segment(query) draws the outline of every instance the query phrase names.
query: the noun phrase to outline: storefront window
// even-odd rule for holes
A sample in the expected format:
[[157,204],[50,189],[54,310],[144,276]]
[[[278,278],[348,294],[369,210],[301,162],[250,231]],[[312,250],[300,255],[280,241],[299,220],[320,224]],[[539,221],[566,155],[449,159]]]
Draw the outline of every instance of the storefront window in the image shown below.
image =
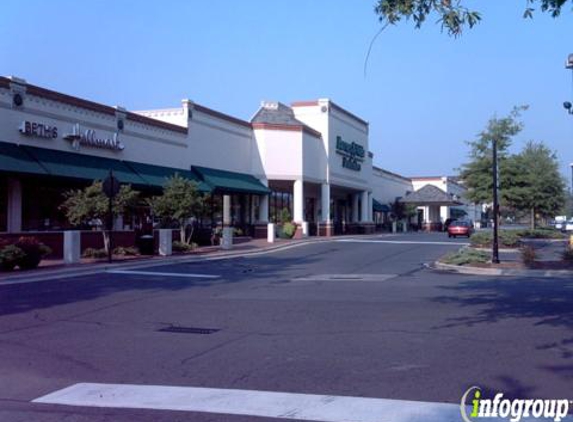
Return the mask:
[[290,215],[290,219],[292,219],[292,215],[293,209],[292,210],[293,196],[291,192],[272,191],[270,199],[270,219],[275,223],[281,223],[286,212]]
[[64,214],[59,208],[64,200],[64,193],[72,187],[61,187],[61,182],[41,180],[36,178],[22,179],[22,230],[27,231],[60,230],[70,227]]

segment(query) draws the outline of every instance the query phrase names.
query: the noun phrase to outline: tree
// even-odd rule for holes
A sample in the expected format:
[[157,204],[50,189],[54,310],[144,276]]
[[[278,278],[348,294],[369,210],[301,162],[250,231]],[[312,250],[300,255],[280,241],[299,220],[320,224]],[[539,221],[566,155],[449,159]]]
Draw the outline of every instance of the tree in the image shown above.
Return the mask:
[[186,232],[189,219],[200,215],[204,209],[204,199],[197,189],[197,185],[194,181],[181,177],[177,172],[174,176],[169,178],[164,186],[163,195],[150,198],[148,202],[154,215],[160,218],[164,226],[174,222],[179,226],[180,232],[180,241],[186,244],[190,244],[193,233],[193,226],[191,226],[190,234],[187,237]]
[[395,201],[389,204],[392,213],[396,221],[400,221],[405,219],[409,219],[417,214],[417,206],[413,204],[406,204],[402,202],[397,198]]
[[535,228],[537,215],[543,218],[553,217],[561,211],[566,203],[566,187],[563,179],[559,172],[559,164],[555,153],[548,148],[541,142],[529,141],[521,153],[514,158],[521,174],[518,179],[518,184],[513,190],[518,193],[512,199],[512,206],[517,209],[530,210],[531,220],[531,229]]
[[[413,20],[416,28],[420,28],[429,16],[436,14],[443,30],[456,37],[462,34],[465,27],[471,28],[481,21],[482,17],[479,12],[463,6],[463,0],[378,0],[375,5],[375,12],[383,26],[394,25],[403,20]],[[559,16],[563,7],[569,0],[525,0],[524,18],[532,18],[535,11],[534,5],[539,5],[540,11],[549,13],[553,17]]]
[[478,136],[476,140],[468,142],[470,149],[470,161],[462,166],[460,170],[460,176],[467,189],[466,198],[475,204],[493,202],[493,169],[492,148],[493,140],[497,141],[500,182],[501,203],[504,205],[511,201],[514,194],[513,188],[520,173],[515,159],[509,155],[508,149],[511,145],[512,138],[522,130],[523,126],[519,119],[522,111],[527,109],[527,106],[515,107],[509,115],[503,118],[493,117],[489,120],[487,126]]
[[[91,225],[103,229],[103,223],[108,216],[109,210],[109,200],[102,190],[102,181],[94,181],[91,185],[83,189],[70,190],[64,193],[65,201],[58,207],[65,213],[68,220],[73,226],[86,225]],[[136,204],[140,192],[132,190],[131,185],[122,185],[119,192],[112,202],[112,211],[113,217],[123,214],[130,207]],[[105,251],[109,253],[109,238],[106,230],[102,230]]]

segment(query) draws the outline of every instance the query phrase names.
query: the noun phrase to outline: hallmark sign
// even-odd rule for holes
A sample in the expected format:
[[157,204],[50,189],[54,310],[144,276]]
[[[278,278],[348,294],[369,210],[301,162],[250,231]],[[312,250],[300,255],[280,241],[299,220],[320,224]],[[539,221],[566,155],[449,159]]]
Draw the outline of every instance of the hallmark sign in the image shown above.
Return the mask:
[[361,164],[364,160],[365,156],[365,152],[364,148],[360,145],[354,142],[350,143],[345,141],[339,136],[337,136],[336,141],[336,152],[342,156],[342,167],[352,170],[357,171],[361,171]]
[[107,149],[118,152],[124,150],[125,146],[118,138],[118,134],[114,133],[111,137],[99,137],[94,129],[88,129],[82,130],[79,124],[75,124],[72,128],[72,132],[64,135],[62,139],[69,141],[74,149],[78,150],[83,146],[91,148]]

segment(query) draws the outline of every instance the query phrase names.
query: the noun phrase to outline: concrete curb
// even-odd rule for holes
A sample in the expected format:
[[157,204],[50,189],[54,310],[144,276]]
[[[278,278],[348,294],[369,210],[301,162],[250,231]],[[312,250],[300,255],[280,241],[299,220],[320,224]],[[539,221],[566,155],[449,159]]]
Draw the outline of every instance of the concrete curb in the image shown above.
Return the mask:
[[520,277],[537,278],[553,278],[558,277],[569,278],[573,278],[573,270],[537,270],[533,269],[529,270],[517,269],[495,268],[488,268],[464,266],[460,266],[441,263],[436,261],[430,268],[455,273],[471,275],[494,276]]
[[336,241],[338,238],[334,237],[332,238],[307,239],[274,246],[259,248],[255,250],[243,251],[215,252],[202,255],[180,255],[133,262],[128,261],[109,264],[105,263],[85,264],[81,267],[50,269],[48,268],[37,270],[32,274],[20,274],[4,277],[0,276],[0,285],[10,285],[69,278],[105,272],[109,270],[126,270],[150,267],[154,267],[176,263],[211,261],[261,255],[290,249],[310,244]]

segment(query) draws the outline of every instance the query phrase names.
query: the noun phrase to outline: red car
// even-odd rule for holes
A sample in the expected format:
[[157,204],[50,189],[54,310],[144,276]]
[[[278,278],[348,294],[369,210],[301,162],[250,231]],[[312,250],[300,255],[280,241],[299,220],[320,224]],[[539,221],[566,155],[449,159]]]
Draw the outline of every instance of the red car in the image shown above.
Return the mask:
[[448,237],[466,236],[469,238],[474,231],[473,226],[470,222],[466,221],[453,221],[448,227],[447,231],[448,233]]

